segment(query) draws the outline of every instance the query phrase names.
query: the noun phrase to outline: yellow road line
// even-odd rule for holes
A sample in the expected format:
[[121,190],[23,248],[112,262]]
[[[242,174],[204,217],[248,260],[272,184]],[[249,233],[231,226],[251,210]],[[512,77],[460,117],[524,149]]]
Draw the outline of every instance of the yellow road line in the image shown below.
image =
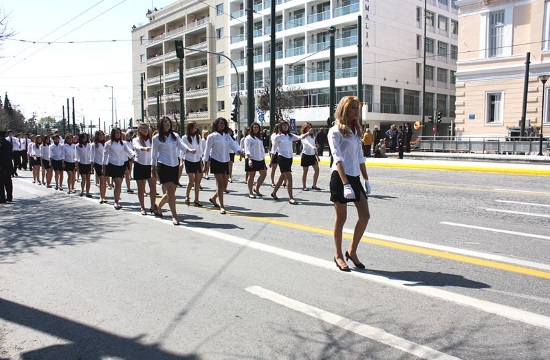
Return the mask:
[[[523,267],[490,260],[486,260],[469,256],[455,254],[447,252],[424,248],[417,246],[407,245],[389,241],[366,237],[362,237],[361,241],[367,243],[374,245],[431,256],[442,258],[459,262],[467,263],[480,266],[497,269],[509,272],[546,279],[550,279],[550,272]],[[248,216],[234,212],[233,214],[253,220],[294,229],[330,236],[334,235],[332,230],[313,227],[311,226],[272,219]],[[343,237],[352,240],[352,234],[343,233]]]

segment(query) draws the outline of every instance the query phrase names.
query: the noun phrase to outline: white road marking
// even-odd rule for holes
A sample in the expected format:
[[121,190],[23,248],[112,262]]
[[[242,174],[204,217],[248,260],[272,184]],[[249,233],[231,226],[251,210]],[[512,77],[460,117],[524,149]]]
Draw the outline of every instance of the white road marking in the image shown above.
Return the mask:
[[[484,259],[491,260],[528,267],[536,269],[546,270],[550,270],[550,265],[539,263],[493,254],[464,249],[442,245],[428,243],[385,235],[365,232],[363,236],[404,244],[430,249],[438,250],[446,252],[464,255]],[[344,229],[344,232],[353,234],[353,230],[349,229]]]
[[550,205],[546,204],[532,203],[525,202],[521,202],[505,200],[494,200],[497,202],[513,204],[526,205],[533,206],[550,207]]
[[499,191],[505,191],[517,193],[521,193],[536,194],[550,195],[550,193],[546,192],[536,191],[530,191],[524,190],[510,189],[496,188],[492,190]]
[[536,296],[521,294],[510,292],[499,290],[497,290],[488,288],[486,289],[481,289],[482,291],[493,292],[523,299],[526,299],[531,301],[535,301],[547,304],[550,304],[550,299]]
[[523,215],[528,216],[541,217],[550,218],[550,214],[531,213],[525,212],[514,211],[510,210],[495,209],[489,208],[484,209],[487,211],[494,212],[509,213],[507,214]]
[[451,222],[440,222],[440,224],[454,226],[474,229],[479,230],[490,231],[498,233],[503,233],[520,236],[535,238],[547,240],[550,240],[550,236],[548,236],[526,233],[499,229],[484,227],[471,225],[455,223]]
[[426,346],[418,344],[386,332],[381,329],[364,324],[312,306],[287,297],[258,286],[250,286],[244,290],[259,297],[265,299],[320,320],[356,334],[402,351],[423,359],[456,360],[460,358],[443,353]]

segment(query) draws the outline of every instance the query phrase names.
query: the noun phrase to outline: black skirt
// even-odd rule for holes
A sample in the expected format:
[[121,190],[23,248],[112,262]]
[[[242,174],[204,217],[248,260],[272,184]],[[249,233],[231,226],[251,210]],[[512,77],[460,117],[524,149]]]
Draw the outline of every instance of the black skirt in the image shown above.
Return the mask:
[[79,164],[78,169],[79,173],[82,175],[86,175],[90,174],[91,170],[91,164]]
[[360,201],[360,193],[364,193],[365,199],[367,196],[361,182],[360,176],[350,176],[346,175],[347,181],[351,186],[355,194],[355,199],[346,199],[344,196],[344,186],[338,173],[338,171],[333,171],[331,175],[330,184],[330,201],[344,204],[351,202],[356,202]]
[[210,172],[213,174],[229,174],[229,162],[220,162],[212,158],[210,158]]
[[158,163],[157,170],[158,175],[160,183],[163,184],[170,182],[176,184],[178,183],[179,175],[179,165],[173,167],[165,165],[161,163]]
[[188,174],[195,173],[202,173],[202,169],[201,162],[193,162],[186,160],[185,161],[185,165],[186,173]]
[[133,176],[134,180],[145,180],[150,178],[151,176],[151,165],[143,165],[136,162],[134,164],[133,172]]
[[272,155],[271,160],[271,164],[275,164],[274,165],[278,164],[278,153],[276,153]]
[[109,163],[106,167],[106,172],[107,176],[114,178],[122,178],[124,175],[125,170],[126,170],[124,165],[118,166]]
[[230,158],[230,162],[234,162],[235,157],[235,153],[231,153],[229,154]]
[[30,165],[33,166],[40,166],[41,164],[41,159],[40,157],[36,157],[36,159],[33,157],[31,157],[30,160]]
[[50,169],[51,168],[49,160],[43,160],[42,163],[42,167],[47,170],[48,169]]
[[95,174],[96,172],[97,176],[104,176],[105,174],[103,172],[103,166],[104,165],[95,163],[94,166]]
[[302,154],[301,157],[301,166],[303,167],[307,167],[312,166],[317,164],[317,159],[315,155],[310,155]]
[[252,160],[252,167],[250,167],[249,162],[247,159],[245,162],[245,172],[259,171],[264,170],[266,169],[266,165],[265,160],[258,161],[254,160]]
[[52,158],[51,162],[52,166],[55,171],[63,171],[62,160],[53,160]]
[[64,162],[64,170],[67,171],[73,171],[75,168],[75,163],[73,162]]
[[293,159],[291,158],[287,158],[280,155],[278,155],[278,160],[279,168],[281,173],[290,172],[291,172],[291,170]]

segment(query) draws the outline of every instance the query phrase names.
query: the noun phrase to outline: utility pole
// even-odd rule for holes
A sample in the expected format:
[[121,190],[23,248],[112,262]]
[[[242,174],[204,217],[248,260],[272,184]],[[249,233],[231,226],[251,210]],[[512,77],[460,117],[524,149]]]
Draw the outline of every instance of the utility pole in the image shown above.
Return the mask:
[[[246,51],[247,61],[247,123],[249,127],[254,122],[255,114],[254,107],[255,109],[254,84],[254,67],[253,44],[254,37],[253,34],[253,0],[246,0],[247,22],[247,47]],[[273,17],[271,21],[276,21]]]
[[329,78],[329,108],[330,106],[329,114],[330,124],[326,124],[330,127],[334,118],[335,109],[336,103],[336,98],[335,75],[335,65],[336,61],[335,56],[335,33],[336,29],[333,25],[329,28],[330,38],[330,52],[329,56],[330,60]]
[[357,83],[357,97],[362,104],[363,98],[363,88],[362,79],[363,75],[362,68],[363,61],[362,52],[362,18],[360,14],[357,21],[358,37],[358,45],[357,43],[358,51],[358,58],[357,64],[358,62]]
[[73,135],[77,134],[76,133],[76,129],[75,116],[75,112],[74,97],[72,97],[72,112],[73,128]]
[[422,95],[421,118],[421,136],[423,137],[425,134],[425,103],[426,99],[425,95],[426,91],[426,37],[427,33],[426,30],[427,6],[427,0],[424,0],[424,24],[423,47],[423,72]]
[[523,99],[520,130],[520,137],[522,138],[525,136],[526,118],[527,101],[528,89],[529,78],[530,62],[530,52],[527,52],[526,56],[525,67],[524,85],[523,94]]
[[62,122],[63,136],[64,136],[66,131],[65,124],[65,108],[66,107],[62,106],[62,111],[63,115]]
[[143,118],[145,117],[144,100],[144,78],[143,74],[141,75],[140,76],[140,85],[141,103],[141,117],[142,123],[145,119]]
[[70,133],[70,101],[68,97],[67,100],[67,129]]
[[269,103],[270,117],[270,132],[272,133],[275,126],[276,114],[277,110],[276,101],[276,39],[276,1],[271,1],[271,13],[270,36],[270,41],[271,39],[270,48],[270,99]]
[[184,127],[184,121],[185,117],[184,108],[184,95],[183,72],[184,53],[183,44],[183,40],[175,40],[176,53],[179,60],[179,95],[180,107],[179,105],[180,113],[180,136],[183,136],[184,132],[185,132]]

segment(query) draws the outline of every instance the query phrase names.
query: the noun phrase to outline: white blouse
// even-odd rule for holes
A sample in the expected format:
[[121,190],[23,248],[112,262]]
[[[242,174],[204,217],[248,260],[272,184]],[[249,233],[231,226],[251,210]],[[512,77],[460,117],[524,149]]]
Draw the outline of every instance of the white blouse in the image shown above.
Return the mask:
[[260,161],[265,160],[265,152],[262,139],[258,137],[253,137],[249,134],[244,140],[244,144],[245,152],[246,156],[250,158],[255,161]]
[[287,135],[281,133],[275,136],[273,148],[271,153],[277,153],[282,156],[286,158],[293,158],[293,152],[292,143],[296,141],[300,141],[301,137],[297,135],[288,133]]
[[98,143],[97,146],[93,143],[92,144],[92,151],[91,149],[92,155],[92,163],[101,165],[103,162],[104,146],[102,143]]
[[197,162],[201,161],[203,154],[203,147],[202,143],[204,142],[200,136],[199,137],[198,141],[196,136],[192,136],[191,141],[190,143],[187,136],[183,136],[182,140],[185,145],[189,148],[192,149],[196,149],[196,153],[195,154],[189,153],[185,154],[185,159],[188,161],[193,162]]
[[307,136],[306,138],[302,138],[301,140],[302,146],[302,154],[309,155],[315,155],[316,153],[315,138],[312,136]]
[[44,161],[50,161],[50,146],[48,145],[43,144],[40,148],[40,155]]
[[104,151],[102,164],[104,165],[111,164],[117,166],[123,166],[127,158],[126,154],[130,154],[132,158],[136,153],[123,143],[117,142],[108,141],[104,147]]
[[157,166],[157,163],[172,167],[179,166],[179,150],[182,150],[186,152],[190,150],[182,141],[178,134],[174,133],[176,140],[170,135],[167,136],[164,142],[161,142],[158,134],[153,137],[152,146],[152,154],[151,165]]
[[81,164],[86,165],[87,165],[91,164],[92,160],[92,145],[88,143],[87,144],[82,146],[82,148],[80,145],[76,145],[76,161]]
[[63,145],[63,159],[65,162],[74,163],[76,159],[76,146],[72,145],[72,143],[67,144],[67,143]]
[[345,174],[351,176],[360,176],[360,164],[366,161],[365,157],[363,156],[361,139],[359,138],[358,134],[355,134],[349,130],[350,136],[346,137],[340,132],[337,125],[335,125],[329,129],[328,136],[328,141],[331,153],[333,157],[333,164],[331,168],[333,171],[337,170],[337,163],[341,163],[343,167]]
[[220,162],[225,163],[229,162],[230,158],[229,154],[231,149],[236,153],[241,151],[239,145],[231,138],[229,134],[225,133],[221,134],[217,131],[207,136],[204,157],[206,159],[212,158]]
[[152,144],[150,139],[147,139],[142,145],[142,143],[139,137],[135,137],[132,142],[133,148],[136,154],[135,160],[138,164],[142,165],[147,166],[151,165],[151,150]]
[[61,160],[64,158],[63,145],[59,144],[58,145],[52,144],[48,147],[50,147],[50,158],[57,161]]
[[34,157],[40,157],[41,155],[40,149],[40,145],[37,146],[35,143],[31,143],[28,152],[29,156]]

